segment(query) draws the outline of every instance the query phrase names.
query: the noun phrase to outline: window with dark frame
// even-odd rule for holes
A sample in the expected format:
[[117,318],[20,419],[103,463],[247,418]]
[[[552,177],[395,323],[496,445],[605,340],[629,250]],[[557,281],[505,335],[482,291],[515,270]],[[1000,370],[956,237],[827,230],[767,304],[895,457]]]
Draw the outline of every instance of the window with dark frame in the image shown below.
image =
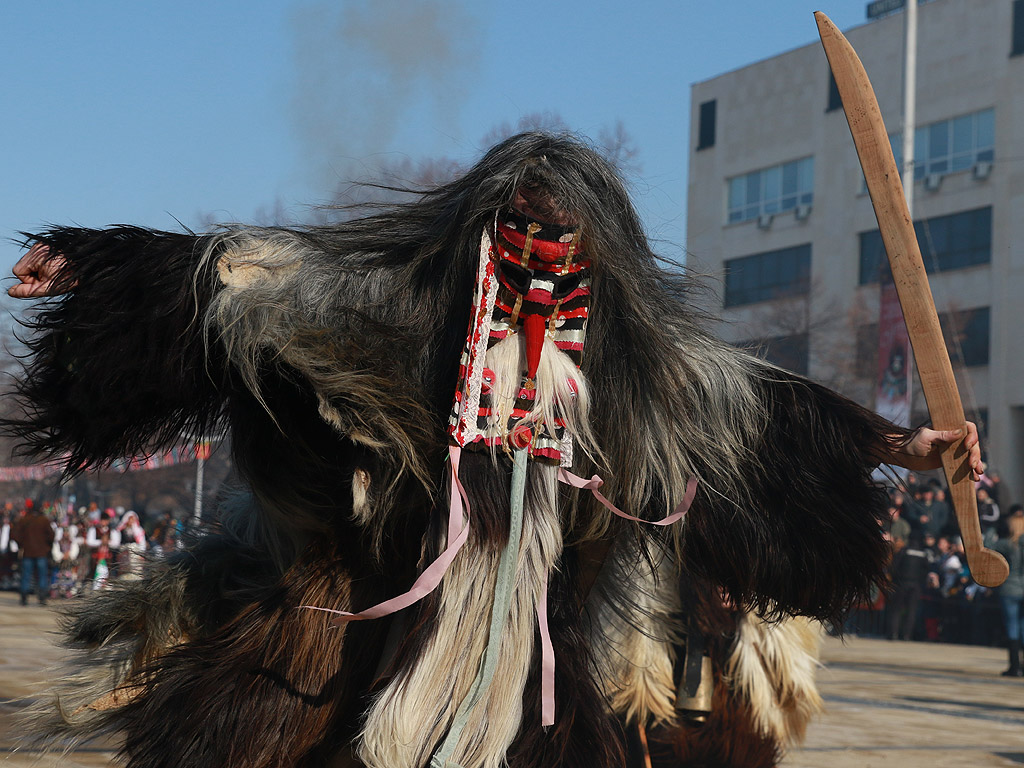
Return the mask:
[[[988,206],[959,213],[916,221],[915,228],[926,271],[930,273],[960,269],[991,262],[992,226],[992,207]],[[859,284],[863,285],[877,282],[880,277],[889,274],[889,265],[878,229],[859,234],[860,265]]]
[[699,133],[697,150],[701,150],[715,145],[716,121],[716,101],[715,99],[702,103],[699,108]]
[[1013,6],[1012,33],[1011,50],[1010,57],[1024,54],[1024,0],[1014,0]]
[[804,206],[806,211],[813,203],[814,171],[814,159],[812,155],[799,159],[727,178],[727,200],[726,223],[733,224],[757,219],[762,215],[775,215]]
[[810,288],[811,244],[806,244],[788,248],[770,251],[725,261],[725,289],[724,306],[730,307],[808,294]]

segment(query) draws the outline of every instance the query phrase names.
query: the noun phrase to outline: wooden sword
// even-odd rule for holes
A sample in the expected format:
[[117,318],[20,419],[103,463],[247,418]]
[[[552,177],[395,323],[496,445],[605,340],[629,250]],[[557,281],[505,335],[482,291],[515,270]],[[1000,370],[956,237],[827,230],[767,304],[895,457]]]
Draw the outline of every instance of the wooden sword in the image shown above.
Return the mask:
[[[888,136],[871,83],[861,62],[852,46],[824,13],[816,12],[815,16],[821,40],[838,89],[867,184],[913,349],[933,428],[940,430],[962,429],[965,439],[967,434],[965,415],[929,285],[919,246]],[[1008,576],[1008,564],[1001,555],[983,546],[974,485],[967,461],[968,452],[961,439],[943,451],[942,461],[972,577],[979,585],[997,587]]]

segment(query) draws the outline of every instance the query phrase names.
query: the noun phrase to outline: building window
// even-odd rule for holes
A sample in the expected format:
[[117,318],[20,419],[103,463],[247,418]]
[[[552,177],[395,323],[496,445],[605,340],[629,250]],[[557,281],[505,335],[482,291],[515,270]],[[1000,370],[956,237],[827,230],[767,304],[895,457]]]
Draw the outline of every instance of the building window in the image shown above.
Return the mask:
[[725,306],[729,307],[782,298],[803,295],[809,293],[810,279],[811,245],[805,244],[799,246],[756,254],[725,261]]
[[[915,182],[933,174],[942,175],[969,169],[981,162],[992,162],[994,158],[994,108],[984,110],[918,127],[915,132],[914,161]],[[897,167],[902,171],[903,160],[902,133],[898,132],[889,136]]]
[[825,112],[830,112],[842,108],[842,103],[837,84],[833,75],[830,69],[829,76],[829,86],[827,107]]
[[1024,0],[1014,0],[1013,6],[1012,37],[1010,56],[1014,56],[1024,54]]
[[959,363],[966,367],[984,366],[989,364],[990,350],[990,307],[980,307],[972,309],[940,314],[939,318],[947,348],[951,359],[955,365]]
[[[915,230],[926,269],[929,273],[959,269],[991,262],[992,212],[991,206],[954,214],[916,221]],[[888,261],[878,229],[859,234],[860,246],[860,272],[859,281],[861,285],[877,282],[880,276],[889,273]]]
[[701,104],[699,108],[699,138],[697,150],[701,150],[715,145],[716,123],[716,100],[711,100]]
[[773,337],[744,342],[737,345],[749,353],[794,373],[806,376],[808,372],[809,362],[809,342],[807,333]]
[[728,223],[734,223],[755,219],[762,215],[769,215],[793,209],[800,205],[810,205],[813,201],[813,156],[801,159],[728,179]]

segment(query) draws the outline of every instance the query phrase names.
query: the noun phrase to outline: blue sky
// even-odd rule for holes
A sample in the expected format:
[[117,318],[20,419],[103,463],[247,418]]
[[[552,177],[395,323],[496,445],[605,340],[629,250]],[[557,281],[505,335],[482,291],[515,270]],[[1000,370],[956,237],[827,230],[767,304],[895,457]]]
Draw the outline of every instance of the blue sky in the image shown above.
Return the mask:
[[684,246],[690,84],[817,40],[812,11],[824,9],[843,30],[865,22],[864,0],[689,1],[580,2],[415,0],[161,2],[6,0],[0,7],[0,266],[5,275],[17,257],[16,232],[53,223],[91,226],[130,223],[166,229],[201,226],[205,220],[250,221],[278,208],[300,221],[310,206],[326,201],[339,184],[370,172],[377,162],[440,157],[470,162],[485,148],[480,141],[496,127],[531,113],[555,112],[574,131],[593,137],[621,120],[637,147],[640,172],[630,179],[637,203],[662,253],[679,258]]

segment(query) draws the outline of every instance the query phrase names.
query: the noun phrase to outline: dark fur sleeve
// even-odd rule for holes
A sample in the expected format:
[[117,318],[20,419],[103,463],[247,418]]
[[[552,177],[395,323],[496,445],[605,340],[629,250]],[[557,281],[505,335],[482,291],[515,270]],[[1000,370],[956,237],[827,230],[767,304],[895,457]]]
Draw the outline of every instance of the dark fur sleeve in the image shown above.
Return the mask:
[[204,237],[127,227],[98,230],[60,227],[27,237],[27,241],[44,243],[66,260],[66,267],[55,283],[68,291],[42,304],[28,322],[28,351],[24,374],[16,388],[20,404],[15,416],[2,424],[18,440],[27,454],[66,457],[67,468],[78,470],[181,441],[182,436],[208,431],[222,414],[219,387],[225,375],[224,365],[206,342],[201,308],[208,303],[211,281],[195,274],[206,243]]
[[702,491],[689,514],[684,532],[683,565],[694,575],[723,585],[734,600],[770,617],[789,612],[837,622],[845,611],[885,585],[889,548],[880,529],[887,509],[887,494],[870,479],[884,446],[897,442],[907,434],[881,417],[813,382],[775,370],[754,385],[767,410],[767,425],[746,464],[747,476],[740,479],[746,489],[745,498],[736,502]]

